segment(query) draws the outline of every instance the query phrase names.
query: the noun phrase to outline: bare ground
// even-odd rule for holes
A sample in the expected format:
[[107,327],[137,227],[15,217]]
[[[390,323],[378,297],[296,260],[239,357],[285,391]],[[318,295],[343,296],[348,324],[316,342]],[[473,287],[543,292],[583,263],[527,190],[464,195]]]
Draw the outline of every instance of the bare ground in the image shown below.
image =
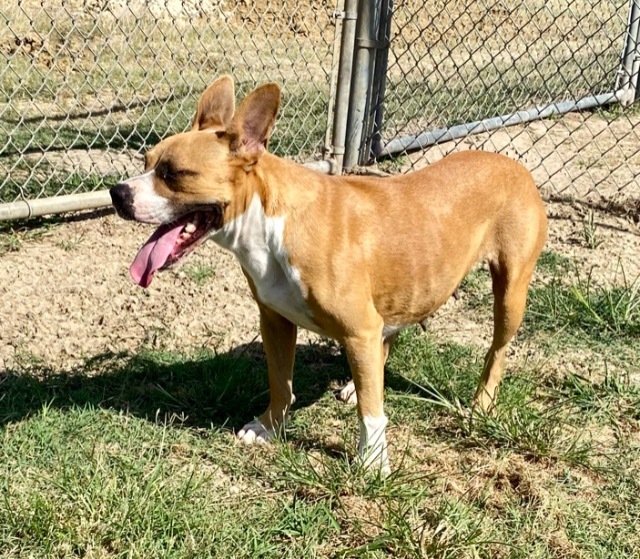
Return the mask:
[[[200,346],[225,351],[254,340],[259,333],[257,311],[239,267],[232,256],[211,243],[201,246],[179,270],[159,273],[148,290],[140,288],[128,278],[128,268],[136,252],[151,232],[148,226],[123,221],[112,214],[87,219],[78,216],[62,224],[49,227],[37,235],[26,233],[13,234],[18,240],[0,256],[0,368],[17,366],[26,359],[30,362],[37,358],[55,366],[65,367],[104,352],[134,351],[144,346],[191,350]],[[629,220],[604,213],[596,213],[597,235],[602,244],[594,249],[586,248],[582,233],[584,209],[566,204],[549,203],[550,231],[547,249],[572,258],[586,272],[592,269],[594,278],[605,282],[620,281],[619,266],[623,267],[628,279],[634,279],[640,272],[640,229]],[[490,320],[470,314],[465,302],[451,300],[433,317],[431,329],[441,338],[486,346],[491,330]],[[215,266],[215,273],[199,282],[194,278],[194,270],[203,265]],[[301,331],[300,340],[318,339],[313,335]]]

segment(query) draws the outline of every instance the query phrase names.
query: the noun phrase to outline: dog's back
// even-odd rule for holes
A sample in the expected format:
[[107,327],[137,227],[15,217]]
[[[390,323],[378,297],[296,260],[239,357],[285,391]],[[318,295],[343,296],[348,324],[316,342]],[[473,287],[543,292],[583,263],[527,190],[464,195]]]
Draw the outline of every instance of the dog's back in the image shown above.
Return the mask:
[[422,321],[447,300],[473,265],[482,258],[497,263],[501,260],[516,266],[537,258],[546,238],[546,218],[543,205],[530,173],[521,165],[506,157],[488,152],[471,151],[455,154],[417,172],[390,178],[350,177],[323,180],[322,194],[314,201],[312,210],[298,218],[334,225],[330,236],[316,235],[313,227],[301,227],[291,222],[297,238],[285,238],[292,259],[304,279],[307,272],[314,275],[316,285],[327,285],[327,293],[317,290],[315,294],[325,310],[335,298],[335,290],[346,291],[360,287],[370,289],[376,309],[388,324],[410,324]]

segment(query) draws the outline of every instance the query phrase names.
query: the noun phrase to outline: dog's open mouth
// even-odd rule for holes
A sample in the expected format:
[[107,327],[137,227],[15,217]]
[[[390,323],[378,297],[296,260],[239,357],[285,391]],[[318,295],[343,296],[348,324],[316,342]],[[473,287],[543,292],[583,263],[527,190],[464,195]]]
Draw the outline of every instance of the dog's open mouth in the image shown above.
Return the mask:
[[220,226],[222,215],[222,209],[216,207],[209,211],[197,211],[189,213],[177,220],[168,224],[161,225],[147,241],[137,254],[130,268],[130,275],[137,284],[145,288],[149,286],[156,271],[174,265],[203,241],[212,229]]

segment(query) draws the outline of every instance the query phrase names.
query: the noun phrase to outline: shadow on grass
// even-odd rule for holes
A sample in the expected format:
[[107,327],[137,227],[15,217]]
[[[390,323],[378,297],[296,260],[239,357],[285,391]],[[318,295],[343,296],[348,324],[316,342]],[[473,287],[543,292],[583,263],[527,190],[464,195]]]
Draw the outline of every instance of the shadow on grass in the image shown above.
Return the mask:
[[[216,354],[208,350],[187,354],[145,349],[137,353],[102,353],[87,359],[83,364],[64,370],[34,363],[0,371],[0,426],[18,422],[51,407],[62,410],[86,407],[119,411],[156,423],[169,422],[173,425],[195,429],[222,428],[237,429],[265,410],[269,400],[266,363],[261,344],[256,342],[236,347],[229,352]],[[294,376],[295,410],[310,406],[331,390],[332,385],[346,383],[351,377],[345,354],[329,345],[306,344],[297,346]],[[424,388],[395,372],[396,366],[386,371],[386,385],[393,393],[425,397]],[[331,456],[337,457],[345,454],[344,446],[326,447],[316,440],[303,439],[293,442],[300,449],[318,449]]]
[[[0,371],[0,425],[22,420],[46,406],[61,409],[87,406],[121,411],[154,421],[170,420],[192,428],[226,427],[237,428],[264,411],[268,403],[267,372],[261,344],[251,343],[221,354],[205,351],[187,356],[174,353],[144,350],[136,355],[107,353],[94,356],[75,368],[61,371],[50,367],[35,365]],[[319,345],[298,345],[293,387],[297,398],[294,409],[308,406],[320,398],[328,389],[332,381],[346,382],[349,376],[345,358],[328,347]]]

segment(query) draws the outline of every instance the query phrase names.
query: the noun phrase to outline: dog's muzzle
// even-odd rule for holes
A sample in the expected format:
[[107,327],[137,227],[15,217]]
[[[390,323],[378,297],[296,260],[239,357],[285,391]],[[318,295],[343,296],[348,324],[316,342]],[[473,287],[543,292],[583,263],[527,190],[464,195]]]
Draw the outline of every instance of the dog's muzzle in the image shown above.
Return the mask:
[[112,203],[119,215],[125,219],[134,220],[133,195],[130,187],[125,183],[119,183],[111,188],[109,192],[112,200]]

